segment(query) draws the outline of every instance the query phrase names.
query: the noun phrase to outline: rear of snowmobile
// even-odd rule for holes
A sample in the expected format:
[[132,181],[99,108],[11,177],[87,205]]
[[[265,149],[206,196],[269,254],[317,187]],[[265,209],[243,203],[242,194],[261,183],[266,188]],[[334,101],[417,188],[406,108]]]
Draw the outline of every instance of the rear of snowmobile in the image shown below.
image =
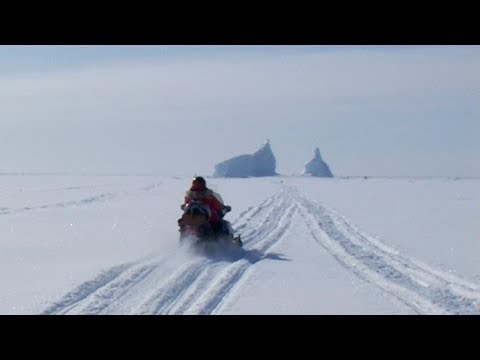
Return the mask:
[[183,215],[178,221],[180,236],[180,243],[183,244],[186,242],[193,244],[210,243],[221,243],[228,244],[230,243],[240,247],[243,245],[240,236],[235,236],[231,225],[228,221],[223,220],[223,216],[231,210],[231,206],[226,206],[221,218],[222,218],[221,229],[213,229],[209,221],[210,211],[209,209],[199,202],[193,201],[186,206],[182,205]]

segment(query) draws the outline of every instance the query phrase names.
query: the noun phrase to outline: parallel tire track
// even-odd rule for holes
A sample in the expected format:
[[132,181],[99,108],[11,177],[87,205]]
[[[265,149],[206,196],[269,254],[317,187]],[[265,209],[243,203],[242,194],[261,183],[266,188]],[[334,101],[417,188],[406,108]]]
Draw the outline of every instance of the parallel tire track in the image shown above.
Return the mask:
[[300,212],[305,220],[313,238],[333,255],[340,263],[363,279],[379,287],[392,295],[420,314],[480,314],[480,294],[479,287],[466,281],[430,268],[426,265],[402,255],[362,233],[340,216],[320,205],[315,204],[297,193],[295,199]]
[[[290,198],[277,194],[264,200],[259,206],[250,208],[241,214],[233,226],[237,229],[243,229],[242,238],[244,242],[244,249],[238,248],[226,253],[220,252],[212,257],[197,257],[177,269],[169,276],[164,276],[162,264],[153,261],[133,264],[120,265],[102,273],[94,279],[79,286],[67,294],[58,302],[48,307],[42,314],[114,314],[121,313],[144,314],[175,314],[190,313],[205,314],[212,313],[236,285],[238,281],[248,269],[261,259],[261,254],[279,241],[290,227],[292,214],[297,209]],[[258,255],[252,257],[251,252]]]
[[440,271],[405,256],[363,233],[338,214],[309,200],[294,189],[285,187],[281,192],[267,198],[257,206],[248,208],[232,224],[234,229],[241,233],[244,247],[231,249],[205,248],[203,253],[196,253],[171,271],[168,266],[169,258],[155,259],[117,266],[101,273],[92,280],[80,285],[45,310],[42,314],[220,314],[229,302],[233,301],[249,271],[255,269],[255,264],[266,257],[265,253],[287,236],[293,218],[304,220],[313,240],[327,250],[343,266],[367,282],[378,287],[420,314],[480,314],[480,293],[479,286]]
[[[70,200],[61,202],[46,204],[31,206],[26,206],[18,208],[14,208],[0,207],[0,215],[16,214],[28,211],[39,210],[74,207],[106,202],[113,200],[123,195],[124,196],[133,193],[138,193],[138,191],[145,192],[153,190],[163,184],[159,182],[145,186],[132,190],[124,190],[101,193],[97,195],[90,196],[75,200]],[[81,187],[73,188],[66,188],[69,189],[82,189]]]
[[[166,283],[151,294],[146,302],[140,305],[139,313],[170,314],[211,314],[252,264],[245,256],[246,250],[238,249],[237,251],[233,250],[233,263],[228,261],[228,253],[226,259],[219,258],[220,262],[212,260],[201,261],[181,269],[169,279]],[[286,212],[285,201],[280,199],[278,194],[262,203],[259,207],[251,209],[241,216],[245,224],[254,219],[260,219],[257,224],[259,231],[252,230],[243,237],[246,248],[254,248],[261,252],[266,250],[280,239],[290,224],[279,226],[285,217],[290,218],[290,212]],[[280,200],[275,206],[269,206],[277,200]],[[244,255],[235,260],[235,255]]]

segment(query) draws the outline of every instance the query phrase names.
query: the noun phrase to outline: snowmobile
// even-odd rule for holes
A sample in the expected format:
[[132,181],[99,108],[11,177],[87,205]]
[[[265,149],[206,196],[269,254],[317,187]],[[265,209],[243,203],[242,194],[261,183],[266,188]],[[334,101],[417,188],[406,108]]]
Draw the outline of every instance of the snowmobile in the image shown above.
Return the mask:
[[182,204],[183,215],[178,221],[180,236],[180,242],[183,243],[187,240],[191,241],[195,244],[209,242],[218,242],[231,243],[241,247],[243,245],[240,236],[235,236],[231,223],[223,219],[223,217],[232,210],[230,206],[226,206],[222,213],[219,214],[221,221],[221,225],[220,229],[214,229],[209,221],[211,214],[210,208],[199,201],[194,200],[186,205]]

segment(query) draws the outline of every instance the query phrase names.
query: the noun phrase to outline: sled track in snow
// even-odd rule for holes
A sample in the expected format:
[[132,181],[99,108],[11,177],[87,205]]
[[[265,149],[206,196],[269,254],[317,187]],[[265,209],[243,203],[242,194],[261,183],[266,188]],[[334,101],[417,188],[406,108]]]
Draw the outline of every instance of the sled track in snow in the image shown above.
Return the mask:
[[77,200],[66,201],[57,203],[48,204],[32,206],[27,206],[20,208],[8,209],[10,208],[4,208],[0,209],[0,215],[14,214],[28,211],[37,210],[57,208],[64,208],[74,206],[79,206],[88,205],[93,203],[109,201],[118,195],[115,193],[105,193],[93,196],[92,196]]
[[110,305],[111,301],[121,296],[123,291],[143,278],[155,268],[149,264],[123,264],[102,272],[93,279],[82,284],[64,296],[60,301],[55,303],[44,310],[42,314],[48,315],[55,314],[61,315],[70,313],[79,314],[99,314]]
[[480,314],[480,286],[470,283],[452,275],[433,269],[422,263],[402,255],[397,251],[362,233],[356,228],[348,223],[346,219],[325,207],[312,202],[294,190],[290,190],[299,211],[305,220],[314,240],[326,249],[345,267],[366,281],[376,285],[400,300],[419,314]]
[[96,278],[81,285],[67,294],[59,301],[46,309],[42,314],[213,314],[219,311],[233,289],[237,286],[247,270],[257,262],[268,257],[265,253],[283,238],[291,225],[292,214],[297,210],[292,198],[277,194],[264,200],[259,206],[249,208],[232,224],[237,231],[244,230],[242,236],[244,247],[226,253],[218,252],[210,256],[198,256],[173,271],[169,276],[165,276],[165,264],[168,260],[159,261],[154,259],[137,263],[117,266],[100,274]]
[[95,278],[82,284],[46,309],[44,314],[220,314],[230,299],[234,301],[234,293],[241,285],[246,273],[259,261],[268,257],[266,253],[287,235],[294,214],[299,214],[306,224],[313,240],[327,250],[340,264],[363,280],[376,286],[405,304],[418,314],[480,314],[480,287],[449,274],[444,273],[403,255],[362,232],[337,213],[309,200],[294,189],[285,187],[283,191],[265,199],[262,203],[243,212],[232,225],[241,235],[245,247],[227,252],[191,257],[180,266],[168,267],[169,259],[157,258],[117,266],[101,273]]
[[[158,187],[161,183],[156,183],[131,190],[124,190],[112,192],[107,192],[79,199],[47,204],[31,206],[27,206],[19,208],[12,208],[0,207],[0,215],[16,214],[28,211],[71,207],[76,206],[82,206],[110,201],[121,196],[126,196],[140,192],[147,192],[153,190]],[[72,188],[58,189],[61,190],[70,190],[83,189],[83,187],[70,187]]]

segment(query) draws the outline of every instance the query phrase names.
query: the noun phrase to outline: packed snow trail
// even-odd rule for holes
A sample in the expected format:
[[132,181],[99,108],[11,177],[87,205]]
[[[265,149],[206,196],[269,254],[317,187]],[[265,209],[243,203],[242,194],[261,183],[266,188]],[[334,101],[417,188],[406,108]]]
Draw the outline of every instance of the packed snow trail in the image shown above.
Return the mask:
[[[259,261],[263,259],[274,258],[282,260],[280,256],[267,253],[270,248],[284,238],[291,224],[292,214],[295,210],[292,199],[278,194],[267,199],[257,207],[253,207],[244,212],[233,225],[235,229],[243,229],[242,237],[244,242],[244,248],[227,252],[213,248],[214,251],[207,254],[197,254],[190,257],[185,253],[172,254],[170,258],[152,259],[136,263],[117,266],[100,274],[94,279],[79,286],[64,296],[60,301],[49,306],[43,313],[48,314],[210,314],[215,312],[245,273]],[[185,262],[166,275],[165,270],[181,261]]]
[[454,276],[432,268],[414,259],[405,256],[360,231],[343,217],[328,209],[309,200],[294,189],[289,189],[299,210],[310,229],[312,238],[326,249],[344,266],[366,281],[379,287],[400,300],[419,314],[480,314],[480,287]]
[[[139,194],[153,190],[162,184],[160,181],[149,185],[131,189],[126,189],[110,192],[105,192],[78,199],[69,200],[53,203],[44,203],[16,208],[0,207],[0,215],[18,214],[19,213],[41,210],[58,209],[80,206],[84,206],[93,204],[109,202],[116,199],[129,196],[136,196]],[[50,191],[70,191],[75,192],[75,190],[92,189],[96,190],[102,186],[79,186],[75,187],[71,187],[47,190]]]
[[[241,290],[242,283],[255,268],[257,262],[265,259],[288,260],[281,255],[271,252],[272,248],[281,241],[289,241],[289,231],[295,221],[304,221],[310,232],[311,240],[324,248],[345,268],[363,280],[381,289],[411,308],[413,312],[420,314],[480,314],[480,287],[454,276],[432,268],[406,256],[365,234],[349,223],[345,218],[321,205],[309,200],[296,189],[291,187],[283,187],[280,192],[265,199],[262,203],[243,212],[233,224],[235,231],[241,234],[245,247],[225,250],[212,246],[202,253],[191,254],[183,248],[167,257],[161,258],[156,257],[114,267],[101,273],[95,278],[80,285],[45,310],[43,314],[221,314],[225,304],[235,302],[235,293]],[[322,264],[318,264],[318,271],[323,271]]]

